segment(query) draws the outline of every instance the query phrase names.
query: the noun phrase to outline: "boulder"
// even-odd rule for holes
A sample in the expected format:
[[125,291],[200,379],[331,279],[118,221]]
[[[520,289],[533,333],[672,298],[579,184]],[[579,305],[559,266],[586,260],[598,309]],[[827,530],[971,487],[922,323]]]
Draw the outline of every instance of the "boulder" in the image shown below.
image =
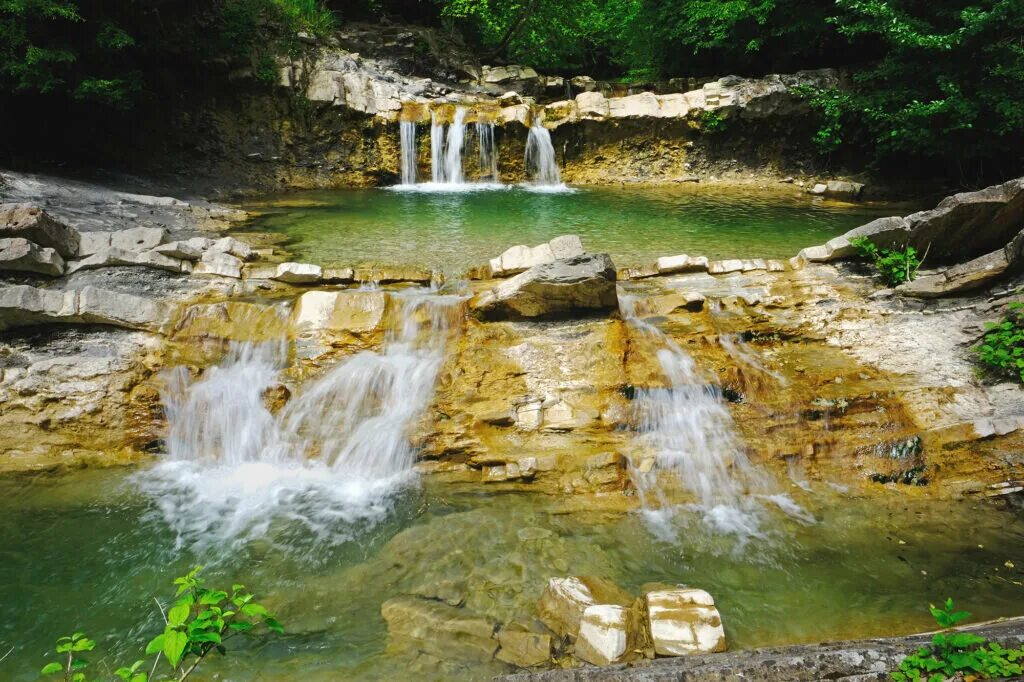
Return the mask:
[[656,655],[677,656],[699,653],[711,653],[725,651],[726,643],[720,615],[710,594],[700,589],[679,588],[671,590],[659,590],[646,593],[646,601],[651,635]]
[[581,618],[579,631],[574,650],[575,656],[579,659],[595,665],[608,665],[626,660],[634,648],[629,627],[629,608],[617,605],[600,604],[586,607]]
[[582,92],[575,97],[579,118],[600,120],[606,118],[610,115],[610,109],[608,100],[601,92]]
[[507,277],[524,271],[536,265],[547,263],[560,259],[584,255],[584,250],[581,239],[575,235],[562,235],[551,240],[547,243],[532,248],[524,245],[512,246],[500,255],[490,261],[490,273],[492,277]]
[[527,66],[513,65],[491,67],[489,66],[483,66],[481,79],[484,83],[495,84],[534,79],[538,79],[538,73],[532,68]]
[[211,252],[216,252],[229,254],[242,260],[253,260],[256,256],[255,252],[251,246],[243,242],[232,237],[224,237],[213,242],[208,249]]
[[64,258],[78,254],[80,238],[78,231],[55,220],[41,208],[27,204],[0,204],[0,238],[21,238],[44,248],[51,248]]
[[823,183],[817,183],[811,187],[808,192],[815,195],[824,195],[827,190],[827,185]]
[[600,604],[608,604],[624,607],[629,606],[633,599],[613,582],[600,578],[585,576],[561,578],[550,578],[537,606],[538,616],[543,623],[559,636],[575,639],[579,633],[582,619],[588,607]]
[[80,324],[100,324],[162,333],[169,324],[172,310],[168,304],[150,299],[89,286],[79,290],[47,290],[24,285],[0,288],[0,331],[12,328],[55,323]]
[[1024,230],[1022,230],[1006,247],[950,268],[937,274],[920,277],[897,287],[896,291],[904,295],[919,298],[933,298],[956,295],[983,287],[997,280],[1007,273],[1019,269],[1024,261]]
[[226,252],[210,250],[203,254],[201,261],[195,265],[192,274],[198,276],[219,276],[237,279],[241,279],[242,260]]
[[481,294],[470,304],[476,314],[483,319],[514,319],[565,316],[575,313],[617,310],[616,271],[608,254],[595,254],[563,259],[535,266]]
[[497,638],[501,647],[496,656],[498,660],[520,667],[525,668],[540,666],[547,664],[551,660],[552,638],[548,635],[529,632],[512,630],[505,628],[498,633]]
[[495,623],[461,608],[454,607],[440,602],[413,597],[402,596],[391,599],[382,604],[381,613],[387,624],[390,648],[399,651],[425,652],[442,658],[484,662],[491,662],[498,650],[500,642],[494,637],[497,627]]
[[43,248],[23,238],[0,238],[0,271],[7,271],[24,272],[54,277],[62,275],[65,269],[65,263],[57,251],[52,248]]
[[383,323],[387,305],[387,297],[383,291],[369,291],[350,290],[346,291],[308,291],[298,298],[292,313],[291,325],[297,335],[307,335],[320,332],[334,332],[343,331],[355,334],[363,334],[378,331]]
[[294,284],[310,284],[320,282],[323,277],[323,270],[319,265],[291,262],[285,262],[278,265],[273,279],[284,282]]
[[86,270],[117,266],[140,266],[151,267],[177,273],[188,271],[184,261],[154,251],[138,252],[112,247],[99,250],[83,259],[70,262],[67,269],[68,275],[81,270]]

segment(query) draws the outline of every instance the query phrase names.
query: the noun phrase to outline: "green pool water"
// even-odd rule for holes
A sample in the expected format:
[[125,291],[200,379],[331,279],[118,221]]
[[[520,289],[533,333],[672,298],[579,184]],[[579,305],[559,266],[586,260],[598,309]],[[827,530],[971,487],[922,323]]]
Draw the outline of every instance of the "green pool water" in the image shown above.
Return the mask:
[[1018,615],[1024,607],[1020,567],[1024,567],[1024,521],[1018,512],[983,503],[912,500],[896,492],[863,500],[822,483],[789,492],[816,520],[809,524],[780,514],[767,525],[765,535],[743,543],[706,533],[696,521],[671,545],[652,536],[640,515],[602,512],[558,513],[542,495],[480,495],[414,485],[399,501],[384,523],[354,532],[348,542],[324,545],[305,535],[299,520],[278,519],[263,536],[233,549],[176,547],[176,536],[155,509],[157,502],[139,491],[137,472],[87,471],[63,475],[0,480],[0,656],[14,648],[0,664],[0,680],[35,680],[55,637],[81,628],[97,638],[96,669],[137,658],[140,643],[154,634],[156,594],[167,599],[170,578],[201,562],[211,582],[241,581],[251,586],[286,624],[286,637],[245,645],[232,657],[212,660],[199,679],[246,680],[479,680],[509,670],[497,663],[444,662],[389,653],[380,603],[398,594],[444,588],[463,592],[467,608],[495,619],[528,618],[548,577],[571,574],[605,575],[635,592],[647,581],[681,582],[705,588],[716,596],[732,648],[914,631],[930,626],[926,604],[951,595],[979,618]]
[[379,188],[295,193],[268,198],[247,207],[261,213],[249,229],[282,232],[289,236],[288,248],[300,259],[320,263],[352,263],[366,261],[424,265],[455,273],[480,264],[515,244],[537,245],[561,234],[578,233],[589,251],[610,253],[618,266],[649,263],[659,256],[685,253],[713,258],[738,257],[789,258],[806,246],[814,245],[880,216],[904,212],[890,207],[841,204],[793,192],[726,191],[688,185],[660,188],[583,188],[567,193],[536,192],[517,187],[463,192],[406,192]]

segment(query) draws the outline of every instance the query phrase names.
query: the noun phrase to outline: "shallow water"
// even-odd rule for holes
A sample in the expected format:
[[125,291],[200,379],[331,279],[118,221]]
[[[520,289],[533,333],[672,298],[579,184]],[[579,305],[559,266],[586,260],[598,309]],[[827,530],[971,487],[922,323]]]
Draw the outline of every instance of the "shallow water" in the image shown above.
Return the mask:
[[979,618],[1015,615],[1024,607],[1021,571],[1004,563],[1024,566],[1024,521],[1018,513],[983,504],[911,500],[897,493],[857,500],[822,484],[787,492],[816,519],[812,524],[778,513],[763,536],[738,545],[734,537],[710,534],[697,517],[681,516],[677,543],[658,541],[638,513],[559,513],[544,496],[459,494],[448,488],[411,486],[382,524],[351,527],[348,540],[336,544],[308,541],[301,521],[283,516],[271,520],[265,534],[219,556],[218,549],[177,543],[178,538],[151,498],[139,491],[139,473],[111,470],[0,480],[0,649],[16,648],[0,666],[0,679],[33,680],[56,636],[81,628],[100,642],[94,662],[133,661],[156,621],[152,596],[167,598],[169,581],[195,564],[206,564],[211,582],[243,581],[257,592],[286,625],[287,636],[210,666],[227,680],[481,679],[504,670],[501,665],[412,660],[388,653],[380,603],[396,594],[447,591],[463,595],[467,608],[498,620],[532,617],[532,607],[548,577],[571,574],[602,574],[635,592],[648,581],[681,582],[705,588],[717,597],[731,648],[912,631],[930,626],[926,604],[951,595]]
[[290,238],[289,248],[299,259],[321,263],[352,263],[366,261],[424,265],[455,274],[482,263],[515,244],[537,245],[561,234],[578,233],[590,252],[609,252],[618,266],[652,262],[657,256],[685,253],[713,258],[738,257],[789,258],[803,247],[814,245],[878,217],[902,211],[888,207],[840,204],[797,194],[711,190],[690,185],[661,188],[569,188],[564,191],[533,191],[521,187],[464,185],[465,191],[454,192],[444,186],[416,185],[415,191],[399,188],[304,192],[271,197],[248,207],[264,214],[253,222],[252,230],[285,232]]

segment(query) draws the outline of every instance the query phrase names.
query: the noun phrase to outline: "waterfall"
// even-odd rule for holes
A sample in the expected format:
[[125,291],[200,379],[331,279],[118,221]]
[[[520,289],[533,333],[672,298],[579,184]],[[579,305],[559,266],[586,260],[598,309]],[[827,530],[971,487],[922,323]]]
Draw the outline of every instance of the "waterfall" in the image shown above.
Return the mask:
[[465,107],[456,107],[453,123],[447,126],[447,136],[445,132],[445,126],[437,120],[436,112],[432,112],[431,129],[432,182],[439,184],[446,184],[458,185],[463,183],[463,174],[462,161],[465,138],[465,120],[466,111]]
[[414,185],[417,181],[417,166],[418,158],[416,144],[416,131],[417,125],[415,121],[400,121],[400,130],[401,168],[401,181],[403,185]]
[[409,442],[409,431],[432,397],[434,384],[463,299],[420,290],[389,294],[398,319],[379,351],[364,351],[346,358],[317,379],[307,384],[275,415],[266,407],[265,394],[280,383],[288,359],[285,342],[235,345],[222,363],[195,380],[181,366],[169,372],[163,397],[168,421],[167,458],[155,467],[138,475],[141,487],[151,494],[159,514],[178,534],[180,543],[218,546],[260,538],[272,540],[278,532],[308,536],[315,545],[330,545],[350,538],[356,526],[378,522],[390,512],[397,493],[414,481],[414,452]]
[[535,121],[529,130],[525,156],[525,164],[528,176],[532,175],[533,181],[536,185],[551,186],[561,185],[560,173],[556,163],[555,154],[550,133],[539,121]]
[[[667,383],[666,388],[645,388],[637,391],[633,403],[635,422],[642,454],[634,457],[632,474],[645,514],[658,534],[671,539],[675,533],[670,524],[675,510],[669,498],[669,490],[680,486],[695,502],[688,507],[700,515],[705,524],[717,532],[748,538],[759,534],[762,519],[760,499],[767,499],[788,513],[787,504],[799,511],[792,514],[800,518],[802,511],[785,496],[769,494],[770,482],[763,472],[750,463],[736,435],[732,419],[717,389],[702,377],[692,357],[670,338],[652,324],[636,317],[633,299],[620,295],[622,314],[640,341],[657,349],[656,356]],[[660,475],[667,475],[668,481],[658,479]]]
[[481,179],[486,179],[492,182],[499,182],[497,148],[495,144],[495,132],[493,123],[476,122],[475,127],[479,149],[479,166]]
[[431,160],[432,182],[436,184],[445,183],[445,178],[444,151],[445,129],[443,124],[438,121],[437,112],[431,112]]

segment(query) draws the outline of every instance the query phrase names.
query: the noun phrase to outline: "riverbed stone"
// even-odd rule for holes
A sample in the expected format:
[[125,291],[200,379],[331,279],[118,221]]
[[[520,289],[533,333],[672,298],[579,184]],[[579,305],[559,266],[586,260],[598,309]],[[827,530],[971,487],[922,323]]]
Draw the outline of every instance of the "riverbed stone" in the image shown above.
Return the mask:
[[278,265],[273,279],[284,282],[294,284],[313,284],[321,281],[323,277],[323,269],[318,265],[305,263],[285,262]]
[[309,291],[299,297],[293,310],[291,324],[296,334],[301,335],[330,332],[346,332],[359,335],[381,331],[387,305],[387,295],[382,291],[347,290],[349,291]]
[[731,259],[727,260],[713,261],[708,264],[708,274],[726,274],[743,271],[745,267],[745,261],[737,259]]
[[535,266],[480,295],[470,304],[476,315],[484,319],[516,319],[564,316],[613,310],[617,309],[616,276],[614,265],[607,254],[594,254],[559,260]]
[[0,238],[0,271],[24,272],[52,277],[57,277],[63,274],[65,269],[65,264],[59,253],[54,248],[41,247],[26,239],[20,238]]
[[632,598],[614,583],[602,578],[590,576],[573,576],[564,578],[550,578],[537,606],[538,614],[541,621],[557,635],[575,639],[579,633],[582,619],[588,607],[600,604],[607,604],[624,607],[631,605]]
[[229,254],[244,261],[255,259],[256,254],[253,248],[248,244],[233,237],[226,237],[213,241],[208,250],[211,252],[219,252]]
[[655,264],[658,274],[670,274],[707,271],[709,264],[708,258],[701,256],[692,257],[685,254],[674,256],[659,257]]
[[721,652],[727,648],[720,615],[710,594],[703,590],[687,588],[647,592],[646,601],[651,635],[656,655],[677,656],[692,654]]
[[80,236],[78,231],[56,220],[40,207],[24,203],[0,203],[0,238],[22,238],[41,247],[54,249],[63,258],[72,257],[79,252]]
[[851,199],[859,197],[864,187],[862,183],[846,181],[831,180],[826,183],[825,195],[830,196]]
[[620,662],[627,658],[633,648],[632,643],[633,638],[629,628],[629,609],[625,606],[600,604],[588,606],[581,617],[579,631],[575,645],[574,654],[579,659],[592,664],[602,666]]
[[495,637],[497,626],[494,622],[474,614],[466,609],[416,597],[401,596],[385,601],[381,607],[381,614],[387,624],[390,649],[401,651],[421,651],[446,659],[488,662],[493,659],[499,648],[499,642]]
[[496,656],[498,660],[523,668],[535,667],[545,665],[551,660],[552,639],[549,635],[503,628],[499,631],[497,638],[501,647]]
[[115,249],[122,249],[128,251],[147,251],[153,249],[167,241],[168,233],[164,228],[142,227],[137,227],[110,233],[110,248]]
[[168,257],[180,260],[197,261],[201,258],[204,248],[198,247],[190,241],[177,240],[156,246],[152,251]]

